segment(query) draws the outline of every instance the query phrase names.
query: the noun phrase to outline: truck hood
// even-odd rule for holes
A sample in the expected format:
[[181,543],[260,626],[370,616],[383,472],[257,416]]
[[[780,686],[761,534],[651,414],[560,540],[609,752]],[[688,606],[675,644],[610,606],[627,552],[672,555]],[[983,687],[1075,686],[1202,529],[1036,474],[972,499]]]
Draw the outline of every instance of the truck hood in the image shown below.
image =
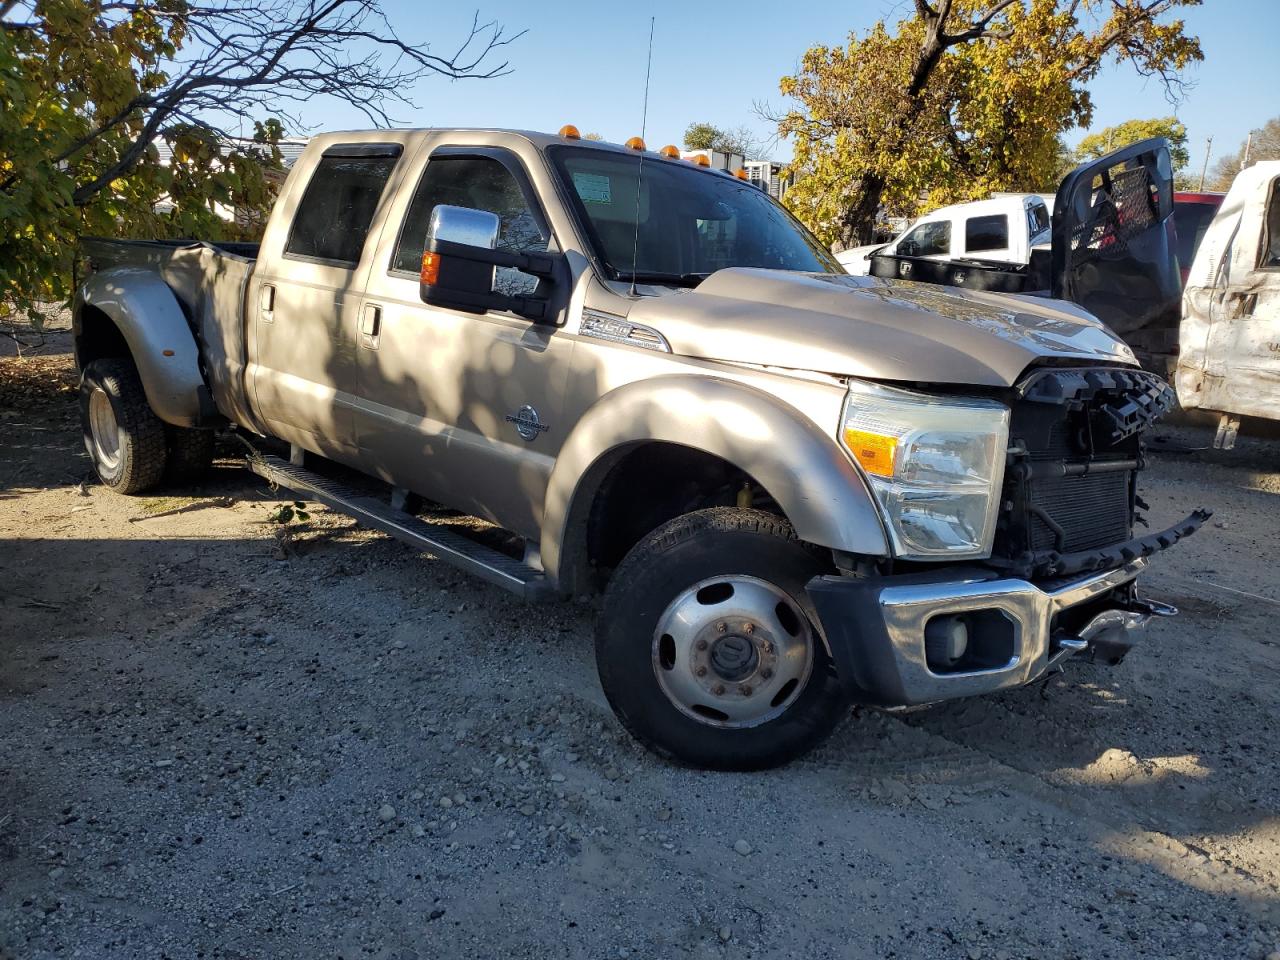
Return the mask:
[[693,290],[640,300],[628,313],[628,320],[649,325],[664,335],[675,353],[701,358],[875,379],[1006,387],[1014,385],[1029,366],[1044,359],[1137,364],[1131,350],[1099,321],[1073,304],[1034,297],[980,292],[898,280],[745,268],[719,270]]

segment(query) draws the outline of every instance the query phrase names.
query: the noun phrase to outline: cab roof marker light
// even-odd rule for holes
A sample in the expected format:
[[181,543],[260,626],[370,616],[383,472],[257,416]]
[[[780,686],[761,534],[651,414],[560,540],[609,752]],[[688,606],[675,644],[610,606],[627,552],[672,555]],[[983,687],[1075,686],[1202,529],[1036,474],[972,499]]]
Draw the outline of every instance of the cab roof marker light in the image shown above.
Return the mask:
[[680,159],[680,151],[675,145],[669,144],[662,147],[659,152],[661,156],[671,159]]
[[581,138],[578,128],[572,124],[566,124],[559,129],[559,136],[563,138],[576,140]]
[[626,141],[624,145],[626,148],[637,151],[644,151],[646,148],[645,142],[641,137],[633,136]]

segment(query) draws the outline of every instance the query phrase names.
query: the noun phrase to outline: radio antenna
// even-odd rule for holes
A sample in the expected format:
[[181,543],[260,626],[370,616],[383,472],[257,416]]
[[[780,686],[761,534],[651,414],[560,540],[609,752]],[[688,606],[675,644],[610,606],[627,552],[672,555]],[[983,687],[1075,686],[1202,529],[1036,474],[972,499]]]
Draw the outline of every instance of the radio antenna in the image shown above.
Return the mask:
[[[638,262],[638,242],[640,226],[641,194],[644,160],[647,148],[641,147],[639,165],[637,178],[633,243],[633,255],[629,296],[634,299],[637,295],[636,288],[636,277]],[[651,18],[643,102],[641,132],[640,138],[643,143],[645,138],[647,121],[647,106],[650,81],[655,17]]]

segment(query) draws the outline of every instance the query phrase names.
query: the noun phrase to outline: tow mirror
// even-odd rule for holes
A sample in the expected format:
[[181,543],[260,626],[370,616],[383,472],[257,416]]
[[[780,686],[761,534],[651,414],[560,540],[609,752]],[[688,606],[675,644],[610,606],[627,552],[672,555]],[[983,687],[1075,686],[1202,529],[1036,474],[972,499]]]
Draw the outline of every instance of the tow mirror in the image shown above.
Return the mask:
[[[477,313],[493,310],[508,311],[532,320],[547,320],[550,314],[547,296],[550,287],[563,282],[568,272],[567,262],[562,254],[509,252],[494,249],[500,228],[499,218],[491,212],[448,205],[437,205],[432,212],[421,262],[420,295],[425,303]],[[514,296],[493,291],[496,267],[513,268],[540,280],[534,296]]]

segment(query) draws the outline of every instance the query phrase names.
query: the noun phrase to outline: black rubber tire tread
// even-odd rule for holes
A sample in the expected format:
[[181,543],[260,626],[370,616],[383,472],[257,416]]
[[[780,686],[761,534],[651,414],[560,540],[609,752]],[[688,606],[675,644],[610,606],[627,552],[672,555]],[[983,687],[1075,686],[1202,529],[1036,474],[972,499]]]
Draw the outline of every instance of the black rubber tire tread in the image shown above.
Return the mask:
[[166,483],[177,485],[193,484],[202,479],[211,467],[214,458],[216,437],[213,430],[178,427],[166,424],[167,458],[164,479]]
[[[818,631],[816,614],[803,588],[810,579],[827,568],[816,551],[799,541],[787,520],[761,510],[718,507],[688,513],[664,524],[632,548],[615,571],[606,590],[596,632],[597,668],[606,697],[625,729],[650,750],[669,761],[705,769],[744,771],[767,769],[792,761],[823,741],[848,711],[848,702]],[[653,674],[651,654],[653,635],[659,617],[676,595],[694,583],[719,574],[744,574],[767,580],[788,592],[808,616],[815,634],[815,664],[805,688],[784,714],[759,726],[741,729],[720,729],[692,720],[670,703]]]
[[[124,358],[105,358],[91,362],[83,372],[80,394],[80,412],[86,448],[102,483],[120,494],[131,495],[141,493],[158,485],[163,477],[167,458],[165,425],[150,408],[135,366],[131,360]],[[110,399],[121,434],[120,458],[115,470],[102,466],[94,454],[89,417],[89,399],[95,387],[103,389]]]

